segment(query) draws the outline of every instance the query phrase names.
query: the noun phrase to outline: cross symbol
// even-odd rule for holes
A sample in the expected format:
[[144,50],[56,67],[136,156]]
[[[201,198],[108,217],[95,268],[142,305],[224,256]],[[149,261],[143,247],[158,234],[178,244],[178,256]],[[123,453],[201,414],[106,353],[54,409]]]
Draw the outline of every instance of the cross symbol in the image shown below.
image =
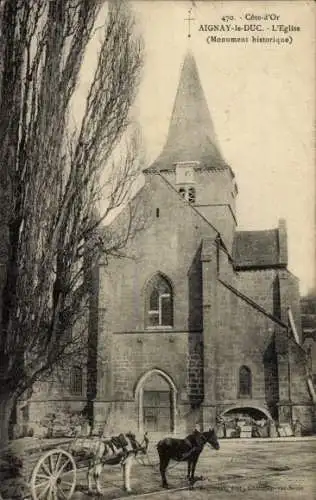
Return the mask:
[[191,26],[191,22],[196,19],[192,18],[194,17],[191,17],[192,9],[191,7],[188,12],[189,12],[188,17],[189,18],[185,18],[185,21],[188,21],[188,38],[192,37],[191,36],[190,30]]

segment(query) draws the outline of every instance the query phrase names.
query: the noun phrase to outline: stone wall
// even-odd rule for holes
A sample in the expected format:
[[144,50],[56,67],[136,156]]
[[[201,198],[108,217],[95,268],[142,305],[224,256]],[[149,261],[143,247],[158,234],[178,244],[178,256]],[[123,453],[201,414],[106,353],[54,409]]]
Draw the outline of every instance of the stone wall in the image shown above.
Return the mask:
[[18,403],[17,408],[16,422],[21,429],[33,429],[35,435],[42,432],[40,428],[40,422],[49,414],[63,412],[80,412],[85,408],[87,403],[86,394],[87,390],[86,377],[86,372],[83,368],[82,376],[83,374],[82,394],[74,395],[69,392],[69,380],[67,372],[62,376],[54,376],[51,381],[42,382],[38,382],[33,386],[32,393],[28,399],[27,396]]
[[[296,320],[299,313],[297,280],[286,270],[268,269],[234,272],[230,258],[219,245],[217,235],[213,228],[178,196],[175,189],[157,175],[147,177],[147,182],[139,195],[139,203],[145,205],[148,216],[145,230],[138,233],[124,251],[129,258],[119,260],[110,258],[107,266],[100,266],[100,279],[98,317],[98,350],[100,357],[98,364],[98,389],[95,407],[101,421],[109,411],[109,421],[115,423],[121,412],[130,425],[136,425],[139,418],[136,388],[142,376],[154,369],[160,370],[173,381],[176,388],[178,420],[180,428],[185,422],[198,420],[204,425],[214,425],[216,415],[228,408],[248,405],[262,410],[277,419],[278,408],[285,407],[288,400],[289,386],[287,341],[282,351],[282,338],[286,340],[284,328],[268,317],[269,314],[283,319],[287,306],[291,305]],[[151,277],[159,272],[168,277],[172,287],[174,302],[174,325],[169,328],[151,329],[146,327],[146,286]],[[243,364],[251,370],[251,394],[249,398],[241,398],[239,392],[239,369]],[[301,373],[305,365],[300,358],[298,372],[291,380],[293,393],[300,393],[306,381]],[[244,295],[257,304],[258,308],[245,300]],[[223,278],[229,286],[220,282]],[[232,228],[230,218],[227,223]],[[267,314],[260,311],[260,306]]]
[[116,354],[112,361],[112,396],[114,400],[133,400],[137,383],[141,376],[151,369],[156,368],[161,370],[170,376],[173,380],[178,390],[180,399],[187,399],[187,366],[188,338],[187,333],[181,332],[177,333],[167,332],[150,332],[152,333],[134,334],[117,334],[113,336],[112,348]]
[[[255,401],[265,404],[269,399],[271,403],[272,388],[277,383],[276,372],[272,368],[275,361],[275,357],[273,341],[274,337],[274,322],[246,302],[240,297],[220,284],[217,288],[216,304],[215,309],[217,317],[217,323],[214,331],[209,334],[214,337],[214,345],[216,361],[216,401],[223,403],[239,402],[239,368],[244,365],[251,369],[252,386],[250,404]],[[230,310],[230,314],[225,313]]]
[[[159,369],[172,379],[177,390],[177,428],[185,426],[185,421],[199,419],[194,408],[203,399],[203,342],[202,333],[203,323],[201,265],[200,255],[202,238],[208,235],[214,242],[216,235],[214,229],[187,204],[180,199],[174,188],[157,176],[152,176],[140,194],[139,202],[151,207],[147,212],[149,216],[146,222],[146,230],[138,233],[125,250],[130,259],[109,260],[109,265],[100,267],[99,316],[99,330],[98,351],[100,355],[98,390],[96,406],[100,415],[106,411],[107,402],[113,401],[116,405],[110,413],[117,416],[120,404],[124,404],[124,418],[129,415],[128,419],[131,425],[133,419],[137,421],[138,403],[135,393],[137,383],[143,375],[153,369]],[[150,277],[159,272],[166,276],[172,285],[174,304],[174,327],[153,329],[146,328],[145,313],[146,286]]]
[[[145,324],[145,298],[146,284],[155,273],[160,272],[168,277],[174,289],[175,300],[174,313],[174,329],[186,331],[190,330],[188,305],[189,301],[189,272],[204,237],[216,237],[215,230],[187,204],[180,199],[176,191],[158,177],[154,175],[150,182],[144,188],[140,194],[138,203],[148,205],[150,199],[150,208],[145,231],[140,231],[124,250],[125,259],[109,258],[107,266],[101,268],[100,285],[99,308],[106,308],[108,325],[102,323],[99,328],[100,334],[104,329],[116,332],[143,331]],[[159,208],[159,218],[155,215]],[[124,304],[124,314],[121,313]]]
[[[99,343],[98,348],[102,362],[103,380],[99,380],[98,400],[132,400],[137,380],[147,371],[153,368],[159,368],[168,374],[173,380],[178,389],[179,401],[188,401],[188,396],[200,399],[202,390],[202,363],[201,338],[202,322],[200,248],[203,235],[216,236],[214,231],[203,219],[181,200],[173,188],[154,175],[141,194],[141,202],[147,203],[149,198],[152,209],[145,232],[141,231],[126,249],[130,259],[110,260],[108,266],[100,267],[99,324]],[[174,326],[166,329],[146,329],[145,311],[146,286],[150,278],[158,271],[167,277],[172,285],[174,300]]]
[[268,269],[266,270],[261,270],[239,271],[235,277],[234,286],[240,291],[252,299],[269,313],[274,315],[275,309],[275,305],[274,282],[279,271],[272,269]]

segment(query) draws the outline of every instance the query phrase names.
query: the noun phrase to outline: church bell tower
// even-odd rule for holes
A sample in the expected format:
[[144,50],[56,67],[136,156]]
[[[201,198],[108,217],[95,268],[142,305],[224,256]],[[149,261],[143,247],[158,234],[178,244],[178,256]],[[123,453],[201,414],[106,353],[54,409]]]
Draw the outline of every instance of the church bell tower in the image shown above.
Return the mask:
[[213,123],[200,79],[195,59],[191,51],[188,51],[184,59],[180,75],[179,83],[171,116],[166,143],[161,153],[154,163],[144,173],[158,173],[166,177],[168,181],[172,183],[180,195],[197,210],[218,230],[227,249],[231,252],[234,233],[236,225],[235,199],[238,191],[233,171],[223,158],[216,136]]

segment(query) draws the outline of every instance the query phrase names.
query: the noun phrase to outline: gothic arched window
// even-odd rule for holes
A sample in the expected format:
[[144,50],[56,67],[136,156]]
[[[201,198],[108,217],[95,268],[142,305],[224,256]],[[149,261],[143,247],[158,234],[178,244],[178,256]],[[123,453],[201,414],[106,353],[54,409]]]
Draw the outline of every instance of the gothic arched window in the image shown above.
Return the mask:
[[156,274],[149,282],[146,289],[146,327],[156,327],[173,326],[173,299],[172,288],[168,280],[160,274]]
[[239,372],[239,397],[241,398],[246,397],[244,398],[251,397],[252,386],[251,375],[251,370],[246,366],[241,366]]

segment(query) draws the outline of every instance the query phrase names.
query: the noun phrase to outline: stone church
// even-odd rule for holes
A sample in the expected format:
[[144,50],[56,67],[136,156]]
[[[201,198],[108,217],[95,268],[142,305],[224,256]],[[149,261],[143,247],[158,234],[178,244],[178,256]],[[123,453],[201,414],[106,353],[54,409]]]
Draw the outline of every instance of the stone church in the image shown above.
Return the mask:
[[[298,418],[308,427],[312,425],[313,405],[307,382],[305,353],[302,348],[299,287],[298,279],[288,270],[286,221],[280,219],[278,227],[259,231],[237,231],[236,201],[238,191],[235,173],[222,156],[194,57],[190,52],[184,59],[165,145],[159,157],[144,171],[145,183],[137,196],[137,202],[146,207],[147,226],[131,240],[126,251],[132,258],[112,260],[99,268],[98,325],[98,349],[103,360],[99,370],[94,409],[95,422],[106,422],[110,427],[123,420],[138,430],[182,433],[196,425],[205,428],[215,423],[218,417],[238,409],[255,416],[271,417],[281,422],[291,422]],[[289,310],[293,327],[289,329]]]
[[[213,426],[218,418],[238,412],[256,418],[273,419],[281,423],[299,421],[311,432],[314,420],[313,390],[309,383],[306,356],[302,346],[299,287],[298,279],[288,269],[286,221],[280,219],[278,227],[255,231],[238,231],[236,205],[238,191],[235,173],[222,156],[194,57],[189,51],[183,62],[166,141],[160,156],[144,170],[145,183],[133,200],[146,209],[146,225],[129,242],[125,251],[129,258],[117,259],[109,258],[106,264],[101,262],[95,273],[95,289],[91,306],[90,333],[97,345],[98,356],[87,365],[94,368],[95,379],[86,386],[78,372],[69,402],[75,407],[82,408],[88,401],[93,413],[94,425],[111,429],[133,429],[140,432],[185,433],[198,425],[202,429]],[[41,399],[38,395],[37,409]]]

